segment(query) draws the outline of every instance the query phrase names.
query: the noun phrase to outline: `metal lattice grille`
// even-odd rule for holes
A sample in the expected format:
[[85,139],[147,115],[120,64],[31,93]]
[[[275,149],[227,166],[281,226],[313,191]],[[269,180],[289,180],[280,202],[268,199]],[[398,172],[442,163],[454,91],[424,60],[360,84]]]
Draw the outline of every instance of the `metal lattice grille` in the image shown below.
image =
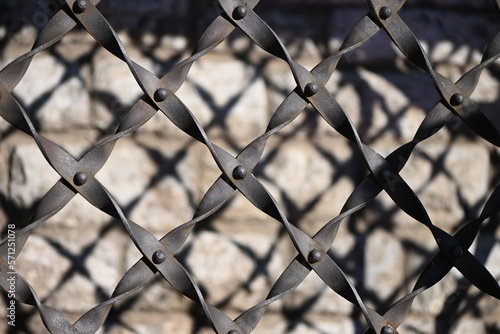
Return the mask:
[[[140,292],[141,287],[159,275],[184,296],[199,304],[217,333],[250,333],[255,329],[269,306],[297,288],[311,272],[321,278],[325,285],[359,309],[372,333],[396,333],[408,314],[415,297],[435,285],[454,267],[477,288],[499,300],[500,296],[499,284],[486,268],[469,250],[485,220],[496,214],[500,207],[500,189],[496,188],[486,202],[479,216],[469,220],[452,236],[432,221],[415,192],[399,174],[419,143],[434,135],[457,115],[467,127],[492,145],[500,147],[500,133],[470,98],[476,87],[483,69],[493,64],[500,56],[500,34],[496,35],[485,50],[481,62],[455,82],[435,71],[420,43],[398,13],[405,1],[370,0],[368,12],[348,34],[338,52],[326,58],[309,71],[292,59],[284,44],[277,35],[254,11],[259,1],[217,0],[220,14],[206,29],[191,56],[176,65],[160,78],[132,60],[115,32],[98,9],[99,0],[60,0],[60,9],[40,33],[31,51],[14,60],[0,72],[0,115],[10,124],[33,138],[47,161],[61,178],[37,205],[29,224],[16,231],[16,253],[9,255],[10,240],[7,236],[2,242],[0,281],[4,290],[9,291],[12,279],[16,282],[16,301],[36,306],[47,329],[53,333],[95,333],[103,324],[114,303]],[[56,44],[78,25],[82,26],[100,45],[127,65],[144,94],[126,114],[115,133],[97,144],[78,160],[56,143],[38,133],[31,118],[11,93],[23,78],[34,56]],[[73,325],[58,311],[42,303],[28,282],[21,275],[9,273],[9,257],[17,258],[33,230],[64,208],[76,195],[80,195],[98,209],[119,221],[143,257],[122,278],[110,298],[87,312]],[[146,229],[130,220],[110,192],[94,177],[111,155],[118,140],[142,127],[159,111],[187,135],[206,146],[220,170],[220,176],[204,195],[192,220],[180,225],[159,239]],[[197,224],[217,213],[235,192],[240,192],[253,206],[282,224],[298,255],[275,282],[266,299],[232,319],[219,309],[208,303],[192,275],[176,257]],[[253,43],[288,64],[296,85],[273,114],[264,133],[235,155],[214,144],[198,120],[175,94],[185,81],[192,65],[226,39],[236,29],[242,30]],[[354,145],[361,156],[369,174],[355,189],[344,204],[340,214],[329,221],[312,237],[290,222],[283,209],[253,172],[263,155],[268,139],[288,125],[310,105],[327,124]],[[387,34],[408,60],[429,75],[441,100],[426,116],[411,140],[384,157],[362,141],[346,110],[325,87],[343,56],[366,44],[379,31]],[[361,210],[382,191],[388,194],[399,208],[427,228],[441,251],[422,271],[412,291],[381,314],[366,305],[351,280],[328,252],[335,242],[337,232],[343,220]]]

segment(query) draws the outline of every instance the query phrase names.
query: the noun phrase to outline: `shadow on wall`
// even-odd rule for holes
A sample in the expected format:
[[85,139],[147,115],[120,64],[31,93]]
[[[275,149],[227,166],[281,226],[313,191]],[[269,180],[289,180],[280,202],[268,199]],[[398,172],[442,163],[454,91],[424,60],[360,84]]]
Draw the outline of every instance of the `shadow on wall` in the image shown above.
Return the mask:
[[[80,29],[39,58],[14,93],[25,107],[36,128],[78,156],[97,143],[99,139],[114,132],[128,110],[142,94],[126,66],[107,54]],[[140,257],[119,223],[100,213],[78,196],[68,207],[33,233],[19,262],[19,272],[28,275],[44,303],[58,308],[73,322],[91,307],[108,299],[120,278]],[[116,195],[124,213],[159,237],[191,218],[200,200],[220,172],[205,149],[173,127],[159,114],[145,127],[120,141],[98,179]],[[215,215],[199,224],[177,258],[198,280],[208,302],[234,316],[263,299],[281,273],[296,254],[283,227],[256,210],[239,193]],[[342,139],[313,109],[308,109],[275,137],[254,172],[281,205],[291,223],[311,235],[338,214],[349,195],[368,173],[355,146]],[[230,152],[240,152],[248,142],[263,133],[273,112],[295,86],[285,64],[260,51],[237,30],[215,52],[198,62],[177,94],[199,119],[210,138]],[[345,56],[328,86],[352,119],[363,141],[385,156],[411,139],[424,117],[440,99],[428,76],[414,67],[399,52],[382,31],[366,45]],[[348,276],[354,278],[356,288],[365,302],[381,313],[408,291],[437,250],[426,230],[406,215],[384,193],[359,212],[347,218],[330,255]],[[500,151],[477,136],[457,118],[416,150],[401,174],[419,197],[435,223],[452,234],[465,222],[477,217],[499,177]],[[132,1],[102,0],[98,7],[120,35],[134,60],[161,76],[190,53],[202,33],[218,13],[212,1]],[[420,3],[412,1],[399,13],[425,47],[436,70],[454,81],[480,61],[483,51],[500,27],[493,1],[462,1],[450,8],[445,0]],[[365,1],[262,1],[255,10],[278,34],[294,59],[310,68],[338,50],[351,28],[369,11]],[[404,329],[409,333],[445,333],[463,326],[479,326],[479,333],[499,333],[493,318],[498,314],[498,302],[480,292],[459,274],[446,279],[415,302],[414,311]],[[174,330],[179,333],[201,333],[209,325],[200,306],[183,299],[159,277],[135,296],[114,306],[104,327],[106,333],[142,333]],[[364,334],[365,326],[361,313],[312,277],[273,308],[262,328],[285,333],[328,333],[341,331]],[[0,122],[0,147],[4,152],[0,169],[2,213],[6,216],[3,234],[9,224],[26,224],[37,203],[58,179],[52,170],[39,166],[35,145],[19,139],[17,131]],[[0,3],[1,67],[25,52],[56,9],[56,0],[41,0],[30,6],[20,0],[4,0]],[[473,96],[499,129],[500,67],[494,64],[485,72]],[[498,217],[492,217],[480,232],[474,254],[484,264],[498,243]],[[19,328],[6,328],[7,333],[41,333],[37,310],[22,307],[18,312]],[[166,323],[180,323],[179,328],[161,327]],[[463,325],[468,316],[480,322]],[[47,254],[48,265],[39,259],[39,254]],[[34,181],[29,175],[49,175]],[[120,173],[129,181],[124,187]],[[3,303],[10,299],[3,293]]]

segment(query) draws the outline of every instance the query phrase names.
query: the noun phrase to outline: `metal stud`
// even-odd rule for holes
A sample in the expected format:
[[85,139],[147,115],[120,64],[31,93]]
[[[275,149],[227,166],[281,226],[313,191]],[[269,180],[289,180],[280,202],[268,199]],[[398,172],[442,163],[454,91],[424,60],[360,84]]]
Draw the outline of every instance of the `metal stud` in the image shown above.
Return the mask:
[[239,166],[235,167],[232,174],[234,178],[239,180],[244,179],[247,173],[247,169],[242,165],[237,165]]
[[308,258],[308,262],[312,264],[319,262],[321,259],[322,255],[320,251],[316,249],[314,249],[309,253]]
[[154,252],[152,256],[152,260],[155,264],[159,264],[163,263],[166,259],[166,255],[163,251],[159,250],[155,252]]
[[232,15],[235,20],[240,20],[247,16],[248,11],[246,7],[241,5],[235,8]]
[[395,333],[394,329],[390,326],[386,325],[388,326],[384,326],[381,330],[381,334],[393,334]]
[[382,8],[381,6],[379,13],[379,17],[383,20],[385,20],[389,18],[392,14],[392,9],[390,7],[384,6]]
[[464,97],[463,95],[459,93],[456,93],[452,95],[450,99],[450,104],[453,106],[457,106],[461,105],[464,101]]
[[308,83],[305,87],[304,92],[307,97],[313,96],[313,95],[317,94],[319,90],[319,86],[317,84],[313,83]]
[[78,14],[80,14],[86,11],[87,7],[87,1],[85,0],[78,0],[74,2],[73,7],[73,11]]
[[160,88],[156,90],[154,94],[154,98],[156,102],[161,102],[165,100],[168,96],[168,92],[166,89]]
[[455,245],[451,250],[450,252],[450,256],[455,259],[456,259],[462,256],[463,254],[463,250],[459,245]]
[[73,181],[75,185],[80,186],[84,185],[88,180],[88,179],[87,175],[83,172],[77,172],[74,176]]

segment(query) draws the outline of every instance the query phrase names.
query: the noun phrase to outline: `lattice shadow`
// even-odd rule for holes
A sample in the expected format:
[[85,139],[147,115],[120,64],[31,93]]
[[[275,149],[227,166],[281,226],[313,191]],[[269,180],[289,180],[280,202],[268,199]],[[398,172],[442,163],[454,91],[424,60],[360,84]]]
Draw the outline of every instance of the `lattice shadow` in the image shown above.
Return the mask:
[[[250,333],[262,315],[252,305],[267,308],[275,332],[333,332],[341,329],[363,334],[367,321],[375,332],[398,326],[406,305],[392,306],[398,299],[411,300],[418,294],[437,280],[442,282],[415,299],[416,313],[432,307],[434,329],[417,330],[418,318],[400,325],[408,332],[449,332],[458,319],[482,313],[480,303],[498,303],[498,278],[479,280],[473,272],[490,275],[484,266],[498,243],[498,221],[495,214],[498,152],[497,120],[492,115],[500,100],[477,90],[480,112],[469,98],[475,88],[465,87],[465,102],[447,101],[457,87],[443,76],[443,87],[434,87],[427,73],[416,71],[414,65],[438,48],[437,40],[430,40],[426,52],[410,54],[408,60],[392,50],[381,74],[376,66],[357,67],[376,45],[391,45],[389,37],[371,40],[372,31],[352,35],[344,50],[360,39],[362,48],[346,54],[329,84],[309,87],[310,74],[288,58],[307,59],[308,37],[318,41],[319,62],[339,50],[328,50],[330,36],[313,29],[292,37],[276,18],[276,8],[268,4],[258,13],[274,28],[292,50],[268,48],[272,56],[260,54],[253,42],[240,47],[245,34],[233,33],[221,47],[234,54],[237,61],[223,64],[245,72],[235,89],[213,90],[211,86],[224,85],[224,78],[203,79],[208,68],[215,73],[212,60],[192,58],[194,66],[186,77],[174,72],[160,81],[149,72],[136,72],[143,90],[123,91],[123,86],[106,90],[108,82],[92,81],[88,96],[92,111],[86,123],[75,117],[51,124],[46,110],[64,87],[87,87],[88,73],[103,71],[119,76],[138,66],[105,39],[99,40],[115,54],[108,59],[92,40],[79,56],[69,61],[60,48],[50,48],[50,57],[61,70],[51,89],[33,98],[20,88],[13,91],[2,79],[2,116],[13,125],[0,127],[9,154],[1,172],[8,177],[0,198],[7,215],[1,236],[7,236],[12,223],[20,235],[32,233],[19,260],[19,273],[53,278],[40,284],[27,279],[41,296],[31,296],[24,282],[18,286],[23,301],[40,302],[38,310],[19,308],[22,331],[35,334],[39,311],[52,331],[61,326],[72,328],[40,305],[64,305],[63,296],[71,296],[70,284],[79,286],[93,295],[87,299],[66,301],[67,308],[59,310],[72,322],[96,304],[107,319],[102,325],[105,332],[147,333],[159,329],[200,333],[210,325],[223,334],[232,329]],[[154,15],[143,30],[131,29],[129,50],[136,50],[131,58],[161,77],[183,58],[183,51],[194,49],[197,39],[214,18],[215,7],[186,2],[179,7],[179,22],[187,14],[199,13],[197,25],[168,24],[159,31],[159,15]],[[37,149],[19,138],[15,127],[37,138],[37,131],[65,148],[78,160],[54,167],[64,179],[50,170],[37,191],[27,197],[15,188],[17,178],[37,172],[24,161]],[[313,235],[336,215],[355,188],[364,190],[354,194],[344,208],[348,215],[331,250],[328,241],[335,229],[312,239]],[[224,39],[226,21],[251,34],[255,43],[263,31],[244,21],[223,13],[217,20],[216,38]],[[187,36],[184,48],[162,56],[154,51],[163,47],[160,36],[174,32]],[[188,300],[158,277],[136,294],[133,280],[158,270],[195,303]],[[151,304],[155,313],[169,314],[165,323],[174,323],[176,315],[182,314],[194,324],[183,328],[165,327],[149,316]],[[383,30],[398,10],[394,7],[387,19],[376,9],[364,18],[364,26]],[[78,192],[117,220],[103,213],[89,214],[94,209],[79,196],[52,218],[49,213]],[[467,222],[477,236],[474,251],[466,252],[470,244],[458,230]],[[352,131],[341,115],[328,110],[338,100],[353,120]],[[106,164],[98,174],[84,158],[96,151],[105,146],[114,153],[96,153],[93,164]],[[43,139],[40,145],[50,161],[64,155]],[[47,269],[36,255],[47,250],[60,265]],[[324,310],[354,322],[325,323],[320,313]],[[132,23],[118,18],[111,25],[118,30],[146,22],[139,17]],[[489,65],[488,76],[498,83],[498,65],[484,60],[478,71]],[[61,14],[93,26],[85,15],[66,8]],[[268,91],[267,104],[252,104],[247,95]],[[499,43],[489,27],[483,44],[470,46],[470,50]],[[313,268],[314,273],[296,288],[290,281]],[[392,280],[383,269],[385,265],[395,266],[403,276]],[[59,199],[42,199],[52,185],[58,183]],[[411,142],[419,126],[438,102],[440,107]],[[97,179],[109,190],[109,197],[95,196]],[[467,63],[447,75],[455,81],[468,70]],[[135,269],[112,296],[116,283],[144,256]],[[295,266],[281,283],[274,283],[296,256]],[[441,281],[442,270],[455,266],[468,276],[466,280],[455,270]],[[476,174],[492,174],[481,178],[479,189],[466,182]],[[15,98],[27,105],[25,121],[19,108],[8,102]],[[283,70],[270,71],[278,57],[288,61]],[[439,252],[437,272],[427,268],[427,262]],[[60,133],[66,125],[76,130],[72,141]],[[405,53],[413,40],[395,36]],[[456,168],[466,164],[469,153],[477,164],[468,170]],[[187,121],[189,113],[178,101],[182,100],[201,125]],[[114,17],[104,2],[98,7],[107,19]],[[414,234],[425,235],[429,228],[435,238],[413,240]],[[181,131],[154,109],[162,109],[185,133]],[[86,171],[84,183],[75,178],[79,167]],[[166,98],[161,97],[154,84],[165,85]],[[78,224],[83,220],[90,220],[91,233]],[[492,333],[499,330],[490,322],[483,328]],[[174,229],[194,216],[199,218],[179,229]],[[392,260],[390,249],[405,255]],[[243,318],[231,322],[218,309],[233,319],[243,312]],[[198,284],[188,283],[186,273],[192,274]],[[360,142],[374,147],[381,155],[376,155]],[[170,232],[169,242],[155,240]],[[401,65],[406,73],[412,80],[402,80]],[[313,73],[318,77],[328,75],[325,69]],[[480,147],[470,144],[473,140],[488,143]],[[448,54],[453,55],[462,45],[456,44]],[[271,303],[262,302],[271,289]],[[271,138],[264,148],[262,133]],[[37,74],[28,72],[26,79],[35,80]],[[27,212],[36,214],[28,226],[28,221]],[[239,162],[228,154],[245,156]],[[490,50],[487,60],[499,57]],[[84,136],[88,125],[96,129]],[[225,205],[233,189],[239,190]],[[481,110],[493,120],[481,118]],[[424,224],[403,213],[404,209]],[[380,258],[389,260],[373,267]],[[261,210],[255,209],[240,191]],[[92,327],[89,322],[73,325]],[[381,315],[392,308],[395,314]],[[365,5],[360,20],[369,10]],[[389,247],[379,250],[381,241]],[[385,190],[371,202],[377,191]],[[257,15],[249,8],[246,15]],[[246,166],[237,172],[237,164]],[[11,300],[4,294],[5,305]]]

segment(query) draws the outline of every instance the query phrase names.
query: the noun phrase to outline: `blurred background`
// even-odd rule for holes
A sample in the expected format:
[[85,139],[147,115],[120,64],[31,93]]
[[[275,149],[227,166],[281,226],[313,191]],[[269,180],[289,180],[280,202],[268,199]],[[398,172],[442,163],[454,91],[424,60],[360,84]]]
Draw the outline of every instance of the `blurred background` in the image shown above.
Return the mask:
[[[106,51],[80,26],[48,50],[37,55],[13,93],[30,116],[37,130],[77,157],[114,132],[124,115],[143,94],[126,64]],[[77,196],[59,213],[34,230],[16,263],[16,270],[33,286],[41,300],[74,322],[90,308],[108,299],[122,276],[141,256],[121,225]],[[113,195],[129,218],[159,237],[192,218],[200,200],[221,173],[206,147],[177,129],[163,114],[159,113],[137,131],[120,139],[104,168],[96,176]],[[282,225],[263,214],[238,193],[216,214],[199,224],[177,257],[195,277],[208,301],[233,318],[264,299],[279,276],[297,254]],[[177,95],[201,123],[211,141],[235,155],[264,131],[274,111],[296,86],[287,64],[256,47],[238,28],[221,45],[195,63]],[[253,172],[283,208],[289,221],[311,236],[337,214],[354,188],[369,174],[356,146],[338,134],[310,107],[269,140],[265,154]],[[352,119],[362,140],[384,156],[412,139],[423,118],[441,100],[429,76],[408,62],[382,30],[366,44],[343,57],[327,86]],[[351,279],[365,303],[383,314],[391,304],[411,291],[419,274],[437,252],[437,246],[428,229],[400,210],[384,192],[362,210],[344,220],[329,255]],[[434,224],[451,233],[478,215],[499,179],[500,150],[470,131],[458,117],[416,148],[401,174],[421,200]],[[177,0],[102,0],[98,7],[114,28],[133,60],[160,77],[190,54],[203,32],[219,13],[213,1]],[[454,82],[479,62],[486,47],[500,29],[500,13],[494,1],[442,0],[408,0],[399,14],[424,47],[435,70]],[[254,9],[279,36],[295,61],[310,69],[336,51],[354,25],[370,11],[368,3],[361,0],[264,0]],[[500,334],[500,303],[473,286],[454,268],[441,282],[416,298],[409,316],[398,330],[402,333],[457,333]],[[6,234],[8,224],[25,227],[38,202],[60,178],[43,157],[33,139],[0,119],[0,229]],[[341,298],[312,273],[295,291],[271,305],[254,333],[364,333],[367,327],[360,310]],[[100,333],[213,333],[200,306],[186,299],[159,277],[132,297],[115,305]],[[1,0],[0,5],[0,69],[30,50],[39,32],[59,8],[56,0]],[[500,276],[500,234],[497,215],[487,220],[470,250],[498,280]],[[500,129],[500,69],[498,61],[484,71],[472,97],[492,122]],[[47,333],[35,308],[25,306],[17,309],[19,320],[15,328],[0,320],[0,333]],[[3,292],[0,305],[1,318],[9,300]]]

